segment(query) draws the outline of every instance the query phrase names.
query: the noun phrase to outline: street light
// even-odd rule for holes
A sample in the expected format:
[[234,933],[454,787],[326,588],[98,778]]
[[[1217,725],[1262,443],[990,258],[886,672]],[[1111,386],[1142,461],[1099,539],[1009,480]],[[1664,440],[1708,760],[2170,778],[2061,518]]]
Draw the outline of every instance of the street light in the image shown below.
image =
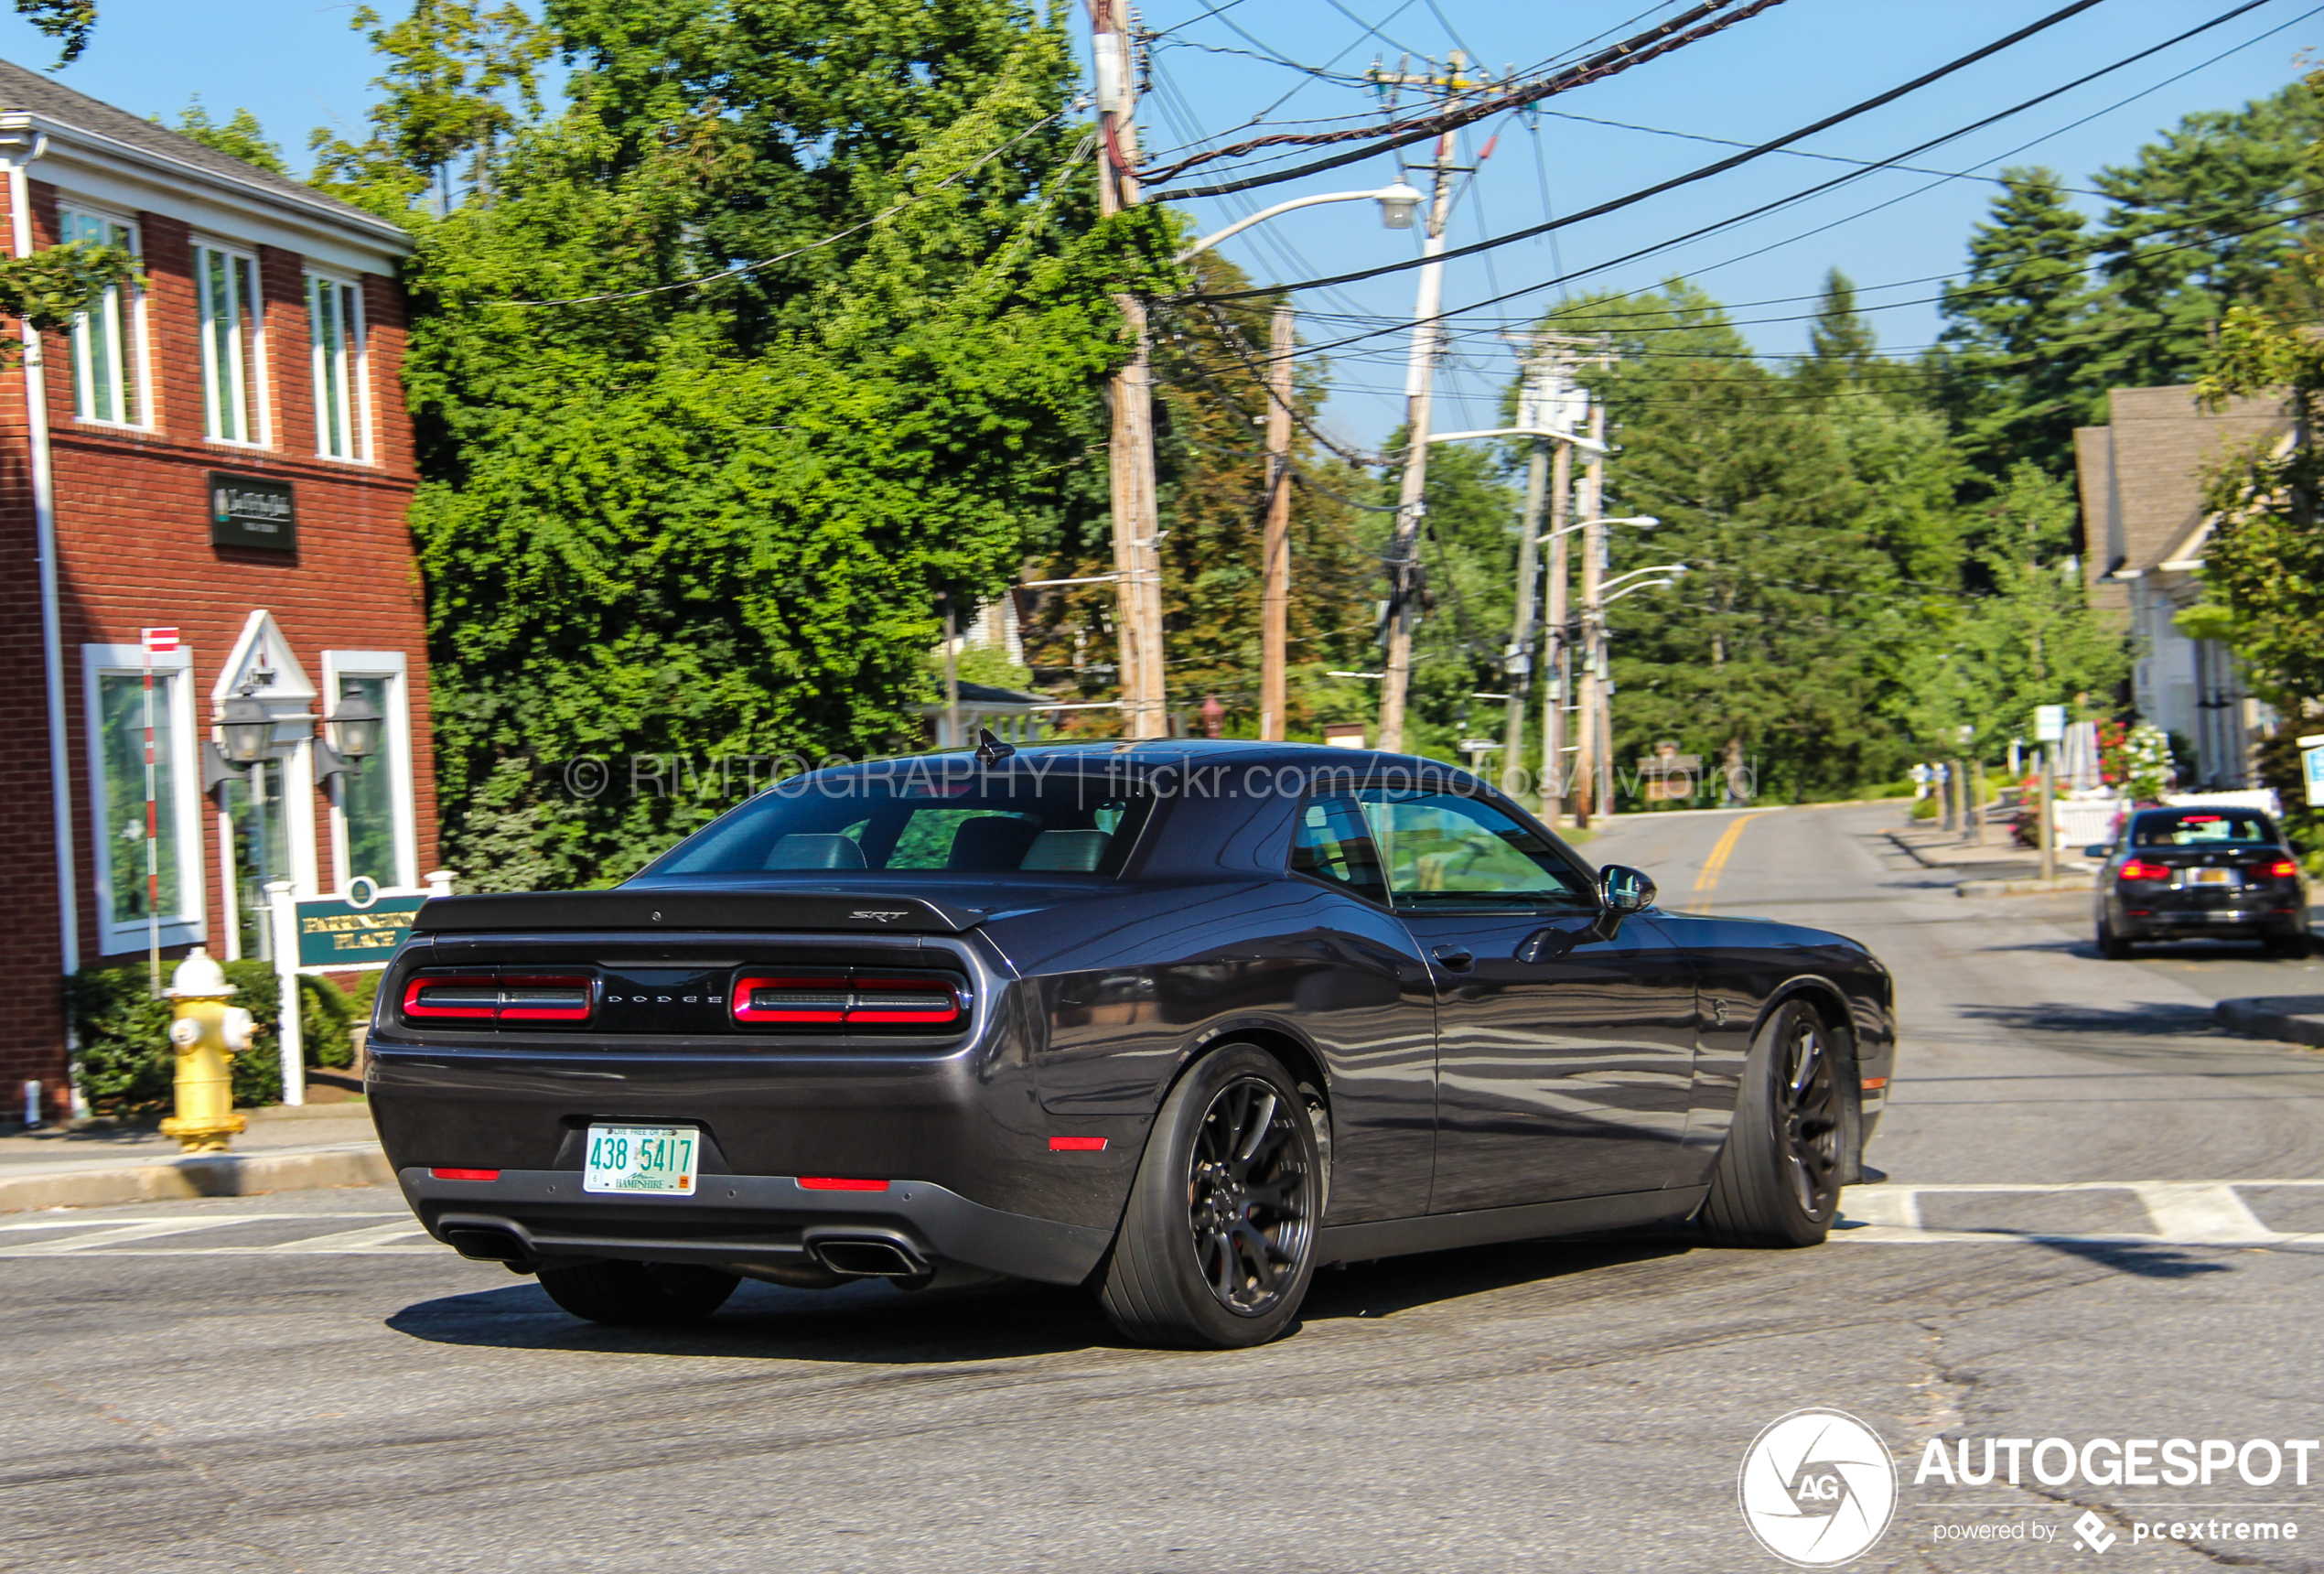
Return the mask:
[[1179,253],[1176,260],[1181,264],[1246,229],[1289,210],[1316,205],[1350,200],[1376,199],[1381,205],[1383,225],[1388,229],[1410,229],[1424,194],[1401,179],[1388,187],[1374,190],[1313,195],[1292,199],[1264,209],[1198,241]]
[[228,697],[221,708],[220,722],[223,755],[232,766],[248,766],[268,757],[274,723],[266,705],[245,692]]
[[1661,522],[1655,516],[1622,516],[1584,520],[1551,532],[1544,533],[1535,537],[1536,543],[1547,543],[1555,537],[1587,529],[1591,526],[1624,525],[1647,530],[1658,528]]
[[1601,593],[1600,606],[1611,599],[1602,594],[1609,588],[1645,575],[1664,574],[1682,578],[1690,571],[1685,563],[1648,566],[1633,570],[1602,582],[1599,588]]

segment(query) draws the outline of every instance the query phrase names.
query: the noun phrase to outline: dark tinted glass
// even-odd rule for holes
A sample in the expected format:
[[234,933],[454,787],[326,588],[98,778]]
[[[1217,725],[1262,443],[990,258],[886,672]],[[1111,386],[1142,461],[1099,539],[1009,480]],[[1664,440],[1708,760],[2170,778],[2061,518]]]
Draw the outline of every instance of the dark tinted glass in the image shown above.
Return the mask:
[[1329,882],[1372,901],[1386,904],[1387,895],[1383,867],[1370,825],[1359,802],[1351,793],[1317,796],[1303,805],[1289,863],[1293,871]]
[[1071,776],[982,772],[969,779],[912,778],[884,780],[866,774],[803,778],[761,795],[681,844],[643,872],[648,875],[818,872],[836,876],[865,870],[938,874],[1030,872],[1052,876],[1109,876],[1118,872],[1146,818],[1150,801],[1119,782]]
[[2278,836],[2267,817],[2255,812],[2229,809],[2210,810],[2190,808],[2187,810],[2142,814],[2136,819],[2132,839],[2134,846],[2147,847],[2184,846],[2237,843],[2275,844]]
[[1543,838],[1487,801],[1461,794],[1406,789],[1372,789],[1360,794],[1376,840],[1384,846],[1389,886],[1395,906],[1413,909],[1596,907],[1593,884]]

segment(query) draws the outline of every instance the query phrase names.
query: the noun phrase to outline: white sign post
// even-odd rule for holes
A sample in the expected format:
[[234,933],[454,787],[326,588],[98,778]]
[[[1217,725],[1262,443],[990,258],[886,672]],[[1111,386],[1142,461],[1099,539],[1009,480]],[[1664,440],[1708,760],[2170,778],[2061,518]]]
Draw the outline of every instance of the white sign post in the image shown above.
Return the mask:
[[2298,738],[2297,743],[2301,752],[2302,771],[2306,804],[2312,808],[2324,807],[2324,734]]
[[2042,751],[2037,825],[2040,854],[2040,878],[2045,881],[2055,879],[2056,830],[2054,807],[2056,745],[2065,737],[2066,707],[2061,705],[2044,705],[2036,707],[2036,738],[2042,746]]
[[300,1025],[299,947],[298,925],[293,882],[287,879],[266,881],[274,958],[282,997],[277,1025],[284,1105],[295,1106],[304,1104],[304,1053]]

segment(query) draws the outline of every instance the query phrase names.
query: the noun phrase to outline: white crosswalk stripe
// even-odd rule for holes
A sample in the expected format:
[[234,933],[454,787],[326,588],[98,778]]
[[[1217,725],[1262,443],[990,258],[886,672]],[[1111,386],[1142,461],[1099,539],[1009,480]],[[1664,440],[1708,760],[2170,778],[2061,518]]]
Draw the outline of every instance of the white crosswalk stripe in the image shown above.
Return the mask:
[[[2051,1243],[2058,1244],[2267,1245],[2324,1240],[2324,1232],[2273,1229],[2254,1213],[2245,1192],[2324,1188],[2324,1178],[2206,1181],[2089,1181],[2050,1183],[1878,1183],[1845,1189],[1833,1240],[1868,1244]],[[2057,1199],[2103,1200],[2109,1193],[2136,1202],[2152,1226],[2150,1230],[2095,1230],[2056,1225]],[[1926,1220],[1930,1202],[1964,1198],[1983,1200],[2008,1222],[1965,1228],[1933,1227]]]

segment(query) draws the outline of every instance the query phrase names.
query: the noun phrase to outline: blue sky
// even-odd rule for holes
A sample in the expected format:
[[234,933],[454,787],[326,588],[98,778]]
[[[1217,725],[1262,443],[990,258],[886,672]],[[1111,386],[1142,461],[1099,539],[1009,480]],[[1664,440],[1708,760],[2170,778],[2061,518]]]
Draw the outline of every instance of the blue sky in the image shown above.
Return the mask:
[[[1454,217],[1455,245],[1531,225],[1647,185],[1732,151],[1669,133],[1759,142],[1884,90],[2050,13],[2050,0],[1792,0],[1664,59],[1552,100],[1537,127],[1509,122]],[[1145,25],[1166,35],[1156,51],[1157,91],[1144,104],[1149,149],[1224,136],[1280,99],[1270,118],[1350,115],[1372,107],[1366,91],[1269,59],[1359,74],[1373,59],[1469,50],[1497,70],[1566,55],[1595,34],[1623,35],[1647,0],[1145,0]],[[1756,347],[1779,353],[1804,347],[1809,300],[1834,264],[1863,286],[1885,348],[1925,345],[1939,328],[1926,278],[1959,269],[1967,235],[1996,189],[1989,182],[1884,170],[1739,228],[1596,275],[1576,287],[1647,288],[1675,271],[1730,302]],[[173,113],[198,92],[217,119],[248,106],[299,166],[314,125],[360,126],[377,66],[350,23],[355,6],[303,0],[236,0],[228,27],[215,0],[102,0],[99,35],[88,56],[59,74],[68,84],[139,113]],[[2233,106],[2295,79],[2301,51],[2324,42],[2324,5],[2274,0],[2192,40],[1911,161],[1928,170],[1989,176],[2005,163],[2046,162],[2076,185],[2195,110]],[[2231,0],[2107,0],[2103,5],[1940,83],[1800,145],[1805,151],[1877,159],[2023,100],[2232,9]],[[1842,166],[1779,155],[1598,221],[1447,264],[1445,301],[1458,306],[1598,264],[1842,172]],[[1371,203],[1345,203],[1286,215],[1223,248],[1263,282],[1296,280],[1399,260],[1417,251],[1416,232],[1384,232]],[[1492,330],[1522,322],[1558,293],[1552,286],[1459,318],[1466,334],[1438,388],[1450,401],[1438,421],[1489,426],[1512,362]],[[1395,332],[1337,356],[1329,425],[1360,442],[1374,442],[1399,420],[1404,337]],[[1310,340],[1346,332],[1337,313],[1366,329],[1410,313],[1415,275],[1406,273],[1299,296]],[[1186,205],[1204,232],[1283,196],[1378,187],[1395,176],[1394,157],[1383,156],[1255,193]],[[54,59],[54,47],[12,16],[0,20],[0,57],[38,67]],[[1464,163],[1496,128],[1468,135]]]

